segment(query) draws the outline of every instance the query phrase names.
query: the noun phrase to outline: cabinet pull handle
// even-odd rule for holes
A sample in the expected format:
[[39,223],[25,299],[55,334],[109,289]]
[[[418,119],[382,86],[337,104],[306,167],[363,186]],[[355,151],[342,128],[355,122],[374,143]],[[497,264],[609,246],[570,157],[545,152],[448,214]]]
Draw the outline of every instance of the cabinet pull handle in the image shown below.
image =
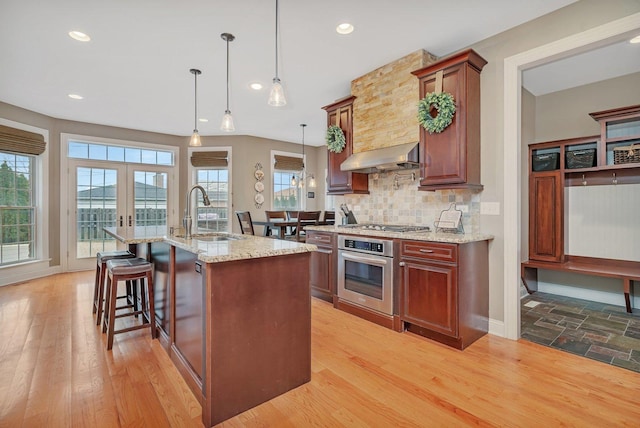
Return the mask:
[[434,253],[434,250],[422,249],[420,249],[419,252],[424,253]]
[[405,262],[401,262],[400,261],[399,266],[402,267],[406,266],[406,263]]
[[132,217],[130,214],[128,217],[128,226],[131,227],[132,225]]
[[121,216],[123,215],[119,216],[119,221],[120,227],[123,227],[123,216]]

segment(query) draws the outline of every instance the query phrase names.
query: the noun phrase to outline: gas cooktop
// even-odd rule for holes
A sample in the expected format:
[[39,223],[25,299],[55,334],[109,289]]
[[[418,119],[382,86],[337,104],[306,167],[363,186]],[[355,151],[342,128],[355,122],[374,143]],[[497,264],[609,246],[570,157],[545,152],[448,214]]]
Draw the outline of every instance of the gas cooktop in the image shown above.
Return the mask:
[[431,230],[428,226],[406,225],[400,225],[378,224],[350,224],[348,225],[342,225],[338,227],[342,227],[363,230],[383,231],[394,232],[427,232]]

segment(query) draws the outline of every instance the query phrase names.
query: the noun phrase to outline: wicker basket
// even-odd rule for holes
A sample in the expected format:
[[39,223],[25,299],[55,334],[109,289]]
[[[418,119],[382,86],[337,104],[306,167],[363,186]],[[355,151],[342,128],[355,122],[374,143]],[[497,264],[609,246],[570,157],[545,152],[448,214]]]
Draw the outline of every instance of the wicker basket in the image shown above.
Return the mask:
[[559,169],[559,153],[547,153],[545,154],[534,154],[532,157],[532,171],[548,171],[555,170]]
[[614,155],[614,164],[640,163],[640,144],[632,144],[631,146],[627,146],[617,147],[613,149]]
[[565,155],[566,157],[566,169],[589,168],[595,166],[595,149],[585,149],[583,150],[579,150],[567,151]]

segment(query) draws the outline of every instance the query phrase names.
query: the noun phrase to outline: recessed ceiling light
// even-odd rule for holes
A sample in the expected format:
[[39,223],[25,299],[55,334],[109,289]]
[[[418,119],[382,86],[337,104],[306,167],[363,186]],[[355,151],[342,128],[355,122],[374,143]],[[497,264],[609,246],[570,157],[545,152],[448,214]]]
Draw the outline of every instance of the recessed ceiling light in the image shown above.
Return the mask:
[[71,31],[68,33],[70,37],[76,40],[83,42],[87,42],[91,40],[90,36],[82,32],[78,31]]
[[263,86],[261,83],[255,82],[249,85],[251,89],[256,90],[260,90],[264,87]]
[[207,118],[199,118],[198,121],[201,122],[205,123],[209,121]]
[[352,24],[348,23],[340,23],[336,28],[337,33],[345,35],[348,34],[352,33],[354,31],[354,27]]
[[640,35],[639,35],[635,37],[630,40],[630,43],[636,44],[640,43]]
[[76,100],[82,100],[84,97],[80,95],[76,94],[68,94],[68,97]]

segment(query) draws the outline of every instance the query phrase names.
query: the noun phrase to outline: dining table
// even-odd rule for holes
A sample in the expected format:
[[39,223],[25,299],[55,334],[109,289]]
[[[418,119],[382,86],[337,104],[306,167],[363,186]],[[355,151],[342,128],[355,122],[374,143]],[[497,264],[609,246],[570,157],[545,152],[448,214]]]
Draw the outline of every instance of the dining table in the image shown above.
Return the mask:
[[288,227],[296,227],[298,223],[296,219],[292,219],[288,220],[284,219],[273,219],[269,220],[262,221],[258,220],[253,220],[252,223],[256,226],[264,226],[264,236],[267,236],[269,229],[277,229],[279,239],[285,239],[286,235],[286,231]]
[[[267,236],[269,229],[277,229],[279,239],[285,239],[286,235],[286,231],[289,227],[293,228],[297,227],[298,223],[297,219],[273,219],[269,220],[253,220],[252,222],[254,226],[264,226],[264,235]],[[334,219],[330,219],[325,221],[319,220],[316,225],[330,225],[334,224]]]

